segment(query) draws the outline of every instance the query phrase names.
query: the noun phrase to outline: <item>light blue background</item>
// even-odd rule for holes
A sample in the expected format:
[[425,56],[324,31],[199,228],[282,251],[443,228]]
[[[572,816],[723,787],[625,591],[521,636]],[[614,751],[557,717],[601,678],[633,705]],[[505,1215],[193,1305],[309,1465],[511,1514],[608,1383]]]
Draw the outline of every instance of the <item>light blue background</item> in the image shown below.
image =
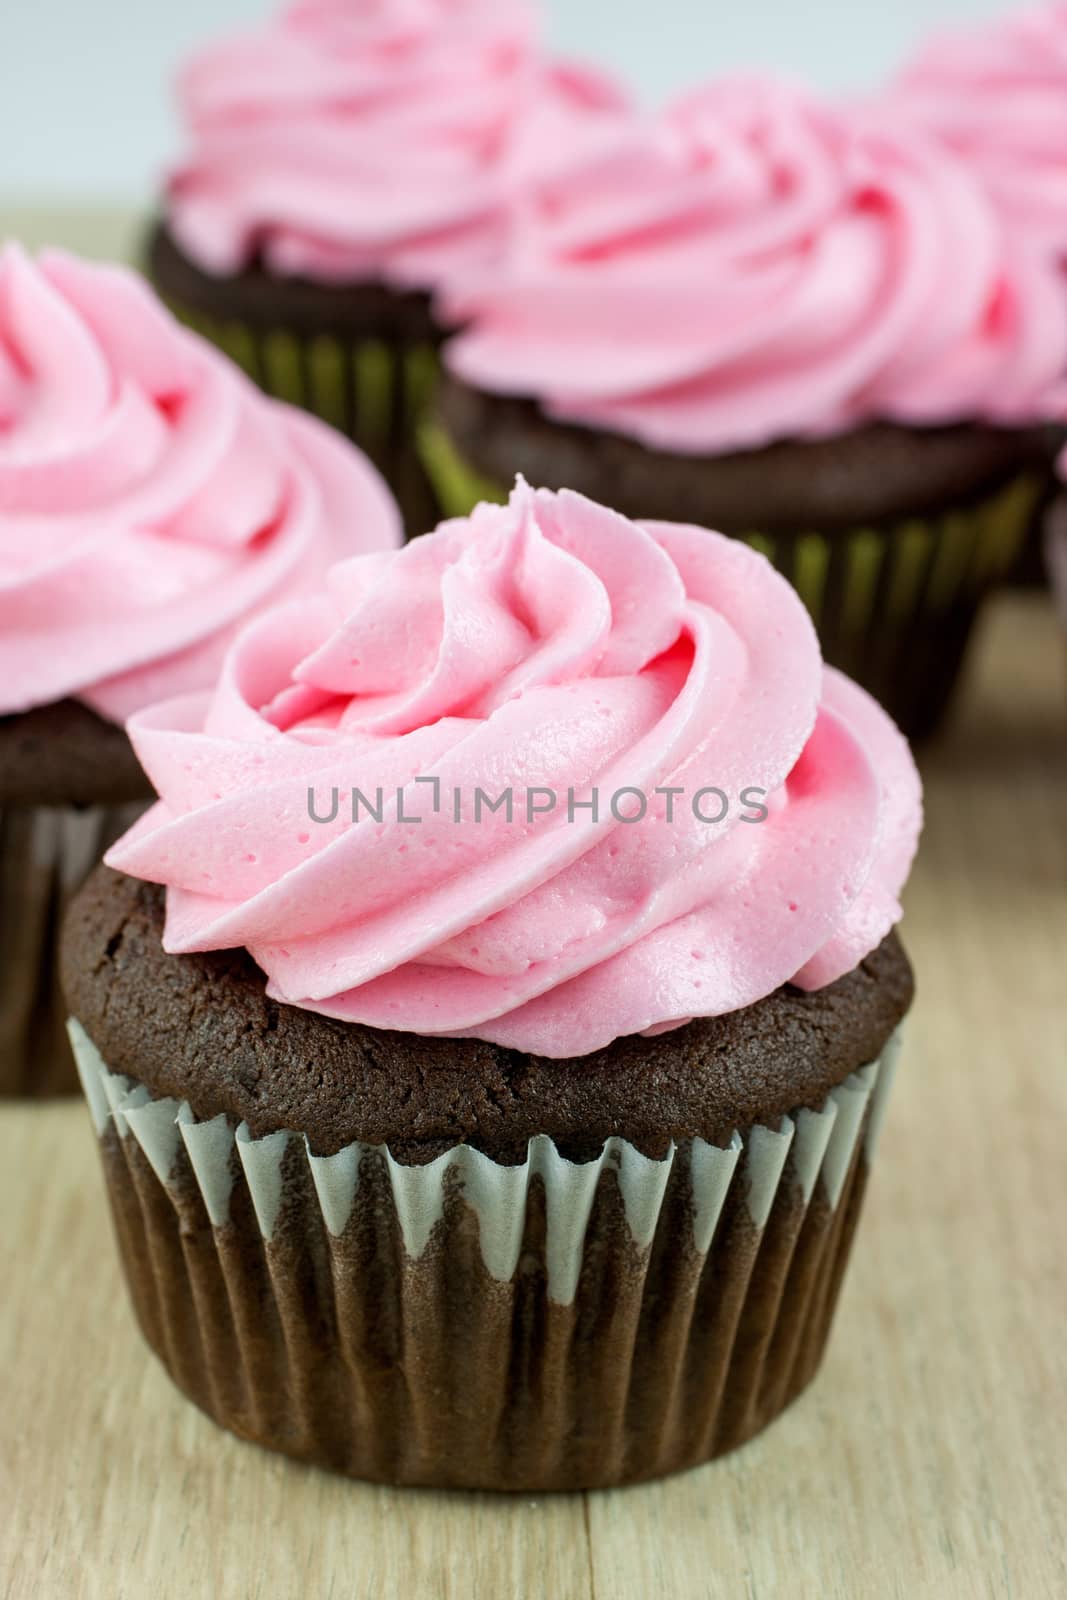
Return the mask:
[[[178,148],[169,91],[172,66],[197,43],[227,27],[256,19],[271,9],[269,0],[0,0],[0,193],[27,201],[138,204],[149,199],[160,164]],[[597,54],[651,100],[687,82],[739,67],[770,66],[802,74],[828,90],[859,88],[878,82],[932,26],[977,20],[1006,8],[995,0],[831,0],[599,0],[548,0],[550,35],[560,49]]]

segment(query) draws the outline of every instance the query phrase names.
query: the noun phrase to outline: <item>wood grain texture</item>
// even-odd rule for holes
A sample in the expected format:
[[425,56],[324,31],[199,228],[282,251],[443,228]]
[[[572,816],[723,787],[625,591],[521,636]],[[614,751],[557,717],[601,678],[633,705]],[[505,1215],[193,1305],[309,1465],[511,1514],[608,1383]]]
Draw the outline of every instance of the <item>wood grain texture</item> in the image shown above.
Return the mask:
[[1007,596],[988,615],[954,726],[924,757],[928,819],[922,854],[907,893],[905,931],[921,990],[829,1356],[816,1384],[767,1434],[725,1461],[652,1487],[540,1501],[379,1490],[297,1467],[224,1435],[179,1397],[136,1335],[118,1275],[88,1117],[80,1105],[0,1111],[0,1592],[15,1600],[46,1598],[358,1596],[358,1600],[503,1600],[545,1593],[555,1600],[690,1600],[694,1597],[1040,1597],[1066,1594],[1067,1283],[1063,1262],[1067,919],[1067,658],[1047,600]]

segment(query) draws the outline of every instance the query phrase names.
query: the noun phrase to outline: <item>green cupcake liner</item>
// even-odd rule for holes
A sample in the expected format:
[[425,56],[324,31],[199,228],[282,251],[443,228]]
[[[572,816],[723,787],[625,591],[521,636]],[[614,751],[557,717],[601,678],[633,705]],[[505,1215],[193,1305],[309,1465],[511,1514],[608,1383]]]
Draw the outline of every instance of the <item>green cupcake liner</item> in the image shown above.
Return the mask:
[[[1032,471],[1011,478],[974,502],[939,513],[827,533],[810,530],[769,534],[754,531],[742,537],[791,581],[806,605],[818,630],[825,659],[853,676],[879,698],[910,738],[928,735],[942,718],[960,669],[971,627],[985,594],[1011,569],[1032,525],[1044,488],[1041,472]],[[465,516],[480,499],[503,503],[509,490],[483,476],[463,459],[441,422],[427,418],[419,429],[419,451],[436,496],[446,516]]]
[[465,517],[480,502],[505,504],[509,496],[510,488],[479,472],[462,458],[448,433],[439,421],[428,417],[422,421],[418,434],[418,450],[436,497],[446,517]]
[[243,323],[215,318],[168,299],[171,311],[186,325],[231,358],[268,394],[317,416],[346,435],[374,461],[398,498],[409,538],[433,528],[441,515],[416,444],[417,431],[432,399],[438,375],[438,357],[433,345],[392,343],[378,339],[351,341],[326,333],[306,337],[281,328],[265,331]]

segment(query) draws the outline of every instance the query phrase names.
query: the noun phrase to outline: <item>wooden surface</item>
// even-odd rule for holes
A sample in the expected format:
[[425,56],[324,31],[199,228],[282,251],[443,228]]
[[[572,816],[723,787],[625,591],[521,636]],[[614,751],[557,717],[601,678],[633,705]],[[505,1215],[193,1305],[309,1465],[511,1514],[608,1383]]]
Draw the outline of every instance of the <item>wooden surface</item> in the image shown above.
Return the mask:
[[0,1110],[0,1591],[15,1600],[43,1597],[356,1597],[360,1600],[461,1600],[738,1597],[1041,1597],[1066,1595],[1067,1288],[1063,1256],[1067,933],[1067,659],[1047,601],[1006,597],[987,619],[953,728],[924,758],[929,818],[920,860],[907,893],[905,930],[921,990],[829,1356],[816,1384],[769,1432],[734,1456],[659,1486],[539,1501],[378,1490],[291,1465],[223,1434],[179,1397],[135,1333],[116,1266],[88,1118],[81,1105]]

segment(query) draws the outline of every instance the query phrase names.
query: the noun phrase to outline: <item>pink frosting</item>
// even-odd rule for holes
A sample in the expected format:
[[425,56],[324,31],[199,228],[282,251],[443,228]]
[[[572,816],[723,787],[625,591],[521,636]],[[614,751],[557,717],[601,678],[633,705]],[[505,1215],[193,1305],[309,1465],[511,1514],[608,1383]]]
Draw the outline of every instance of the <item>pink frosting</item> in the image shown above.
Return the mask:
[[573,143],[602,121],[614,122],[627,103],[619,87],[600,72],[570,63],[547,63],[538,54],[533,13],[521,0],[378,0],[357,7],[339,0],[303,0],[260,29],[217,44],[194,61],[181,78],[181,98],[193,148],[169,186],[169,224],[186,253],[214,274],[236,273],[258,249],[271,271],[329,281],[378,280],[404,287],[435,288],[455,271],[492,258],[501,247],[506,209],[535,171],[554,171]]
[[903,72],[891,91],[898,110],[945,140],[977,170],[1013,227],[1020,227],[1043,246],[1067,258],[1067,3],[1019,11],[970,31],[943,35],[930,43]]
[[830,109],[786,84],[733,79],[708,87],[672,105],[656,123],[622,126],[587,159],[538,186],[520,209],[506,266],[465,277],[445,300],[449,314],[474,321],[450,346],[448,362],[459,375],[484,390],[534,396],[553,417],[629,434],[655,448],[688,453],[755,447],[781,437],[827,435],[878,417],[920,425],[983,417],[1012,422],[1043,410],[1047,390],[1067,368],[1067,302],[1049,265],[1009,235],[979,184],[955,157],[921,134],[869,109]]
[[15,244],[0,253],[0,715],[74,696],[115,722],[159,697],[211,686],[237,626],[263,607],[318,584],[327,568],[343,556],[396,545],[402,537],[397,511],[375,469],[337,434],[301,413],[266,401],[240,373],[204,342],[180,328],[135,275],[49,251],[35,263]]
[[[174,953],[245,945],[265,971],[274,997],[332,1016],[384,1028],[482,1038],[553,1057],[585,1054],[619,1037],[748,1006],[787,981],[818,988],[854,967],[892,927],[920,825],[920,782],[904,740],[869,696],[823,664],[809,617],[791,587],[746,545],[691,526],[634,523],[569,491],[533,491],[520,481],[507,507],[484,506],[394,554],[365,556],[335,568],[326,594],[293,603],[253,623],[234,645],[213,698],[183,697],[132,719],[130,737],[162,800],[108,856],[122,870],[169,886],[165,946]],[[638,789],[648,802],[642,821],[619,821],[609,802],[623,788]],[[472,815],[476,788],[496,800],[510,785],[516,810]],[[766,791],[767,820],[747,823],[738,800],[751,788]],[[531,816],[524,799],[533,788],[557,791],[556,809]],[[378,818],[346,804],[352,786],[383,808]],[[714,785],[731,801],[723,821],[721,801],[695,796]],[[628,794],[615,810],[631,816],[641,800]],[[598,816],[580,807],[597,789]]]

